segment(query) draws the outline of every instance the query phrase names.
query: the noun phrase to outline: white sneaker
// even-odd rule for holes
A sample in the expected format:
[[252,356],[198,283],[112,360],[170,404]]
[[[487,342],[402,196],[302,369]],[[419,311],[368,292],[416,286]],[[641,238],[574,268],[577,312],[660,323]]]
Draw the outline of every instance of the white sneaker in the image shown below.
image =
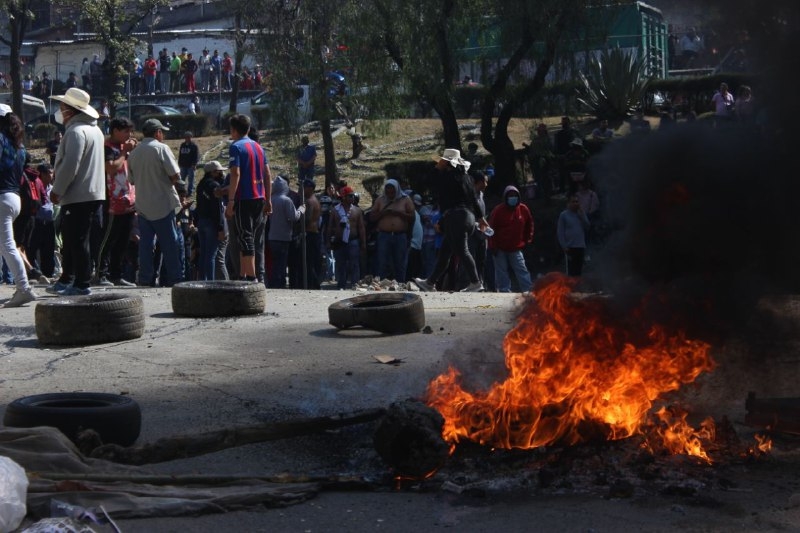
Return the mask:
[[485,289],[484,288],[481,282],[477,281],[478,282],[471,283],[465,288],[460,291],[462,292],[481,292]]
[[32,301],[36,300],[38,296],[37,297],[36,293],[30,288],[26,290],[16,290],[12,297],[2,306],[5,308],[10,308],[19,307],[23,305]]
[[436,290],[434,285],[430,283],[426,280],[421,278],[414,278],[414,283],[419,287],[421,291],[426,292],[435,292]]

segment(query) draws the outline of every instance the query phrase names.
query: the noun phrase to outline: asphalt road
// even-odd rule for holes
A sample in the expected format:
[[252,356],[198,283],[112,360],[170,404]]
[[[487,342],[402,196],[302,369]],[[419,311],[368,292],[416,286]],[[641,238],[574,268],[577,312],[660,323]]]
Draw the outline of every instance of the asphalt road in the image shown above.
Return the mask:
[[[428,333],[386,335],[363,329],[339,331],[328,324],[327,306],[355,292],[268,290],[266,312],[257,316],[205,319],[179,318],[172,314],[169,289],[123,289],[143,296],[147,328],[140,339],[85,347],[41,347],[34,330],[34,305],[0,311],[0,410],[17,397],[47,392],[94,391],[129,395],[141,405],[143,420],[139,444],[165,437],[270,421],[288,421],[381,407],[422,394],[430,380],[455,363],[479,385],[503,375],[502,338],[514,322],[516,295],[423,293]],[[387,468],[370,446],[372,426],[368,424],[318,434],[232,448],[214,454],[153,465],[153,472],[164,474],[232,474],[347,475],[367,478],[374,482],[369,490],[323,490],[307,501],[283,508],[256,507],[240,511],[187,517],[128,519],[117,521],[123,532],[231,531],[242,532],[471,531],[677,531],[800,531],[800,482],[797,452],[786,452],[762,466],[729,471],[740,490],[722,490],[714,485],[706,491],[719,505],[695,505],[679,496],[661,496],[637,490],[625,497],[609,497],[608,491],[568,489],[541,492],[513,475],[494,480],[477,491],[464,491],[464,478],[452,470],[423,483],[410,483],[399,487],[387,481]],[[380,364],[375,355],[390,355],[402,361],[398,364]],[[0,302],[11,295],[11,287],[0,287]]]

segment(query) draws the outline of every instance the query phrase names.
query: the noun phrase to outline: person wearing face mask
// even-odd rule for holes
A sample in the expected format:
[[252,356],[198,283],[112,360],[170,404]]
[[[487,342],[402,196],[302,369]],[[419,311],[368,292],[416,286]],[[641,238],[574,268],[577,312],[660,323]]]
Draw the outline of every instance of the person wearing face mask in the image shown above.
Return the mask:
[[100,224],[103,205],[106,195],[104,146],[105,142],[103,133],[98,126],[99,113],[90,104],[90,95],[79,88],[69,88],[64,95],[54,95],[49,98],[58,101],[59,109],[55,114],[55,121],[65,125],[66,129],[56,155],[54,172],[55,178],[50,195],[52,203],[61,206],[62,262],[62,275],[53,286],[45,291],[62,295],[87,295],[91,293],[89,286],[92,275],[92,264],[90,246],[90,233],[93,225]]
[[530,291],[532,283],[530,274],[526,266],[523,253],[524,247],[533,241],[534,227],[533,218],[527,206],[521,202],[519,190],[513,186],[507,186],[504,191],[503,202],[495,207],[489,217],[489,226],[494,229],[494,234],[489,238],[488,246],[494,264],[495,282],[498,292],[511,292],[511,283],[509,270],[513,271],[520,292],[526,292]]

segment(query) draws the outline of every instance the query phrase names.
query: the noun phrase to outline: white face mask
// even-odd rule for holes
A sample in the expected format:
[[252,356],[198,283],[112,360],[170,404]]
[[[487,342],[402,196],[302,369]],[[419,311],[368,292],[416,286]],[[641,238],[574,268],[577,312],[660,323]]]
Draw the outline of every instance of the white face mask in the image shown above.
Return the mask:
[[54,114],[54,119],[56,123],[63,125],[64,119],[62,112],[59,108]]

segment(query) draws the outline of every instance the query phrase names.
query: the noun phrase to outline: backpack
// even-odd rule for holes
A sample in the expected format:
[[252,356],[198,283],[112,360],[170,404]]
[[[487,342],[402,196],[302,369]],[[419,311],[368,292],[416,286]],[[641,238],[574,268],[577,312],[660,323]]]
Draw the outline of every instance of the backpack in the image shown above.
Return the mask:
[[42,205],[43,200],[40,193],[41,189],[38,186],[39,180],[37,175],[33,174],[29,176],[29,171],[26,169],[20,181],[21,213],[25,213],[34,216]]

